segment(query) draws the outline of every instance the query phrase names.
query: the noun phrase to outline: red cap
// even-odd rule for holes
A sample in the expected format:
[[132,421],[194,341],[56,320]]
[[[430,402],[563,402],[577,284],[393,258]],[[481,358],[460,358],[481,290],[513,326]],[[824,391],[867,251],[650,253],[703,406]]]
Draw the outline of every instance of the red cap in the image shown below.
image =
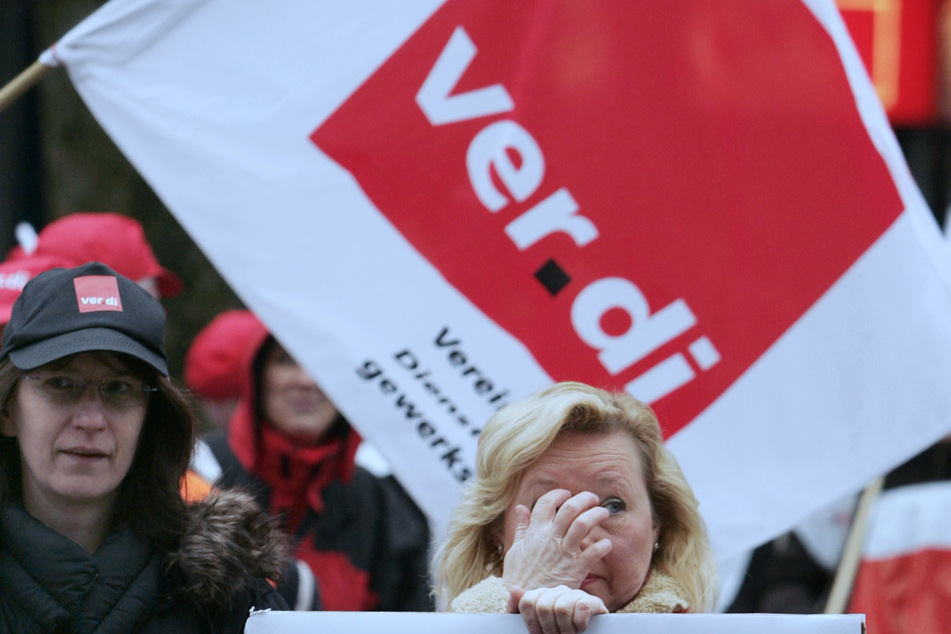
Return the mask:
[[35,254],[59,256],[74,262],[100,261],[124,276],[138,282],[145,278],[156,278],[159,292],[162,298],[174,297],[182,291],[183,283],[175,274],[161,266],[145,236],[141,224],[132,218],[112,212],[82,212],[68,215],[46,225],[39,234]]
[[187,352],[184,364],[184,380],[187,386],[199,395],[207,399],[218,400],[238,397],[247,378],[249,355],[254,353],[251,348],[258,339],[254,335],[264,329],[263,325],[249,310],[227,310],[217,316],[197,334]]
[[72,268],[75,264],[61,257],[35,255],[20,255],[16,260],[6,260],[0,264],[0,324],[7,324],[10,319],[13,305],[27,282],[40,273],[57,267]]

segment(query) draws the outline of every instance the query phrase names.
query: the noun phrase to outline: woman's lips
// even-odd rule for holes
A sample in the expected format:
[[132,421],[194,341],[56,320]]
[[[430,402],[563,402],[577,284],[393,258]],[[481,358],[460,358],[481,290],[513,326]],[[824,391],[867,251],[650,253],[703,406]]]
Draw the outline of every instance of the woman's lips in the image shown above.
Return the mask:
[[320,397],[316,394],[309,392],[298,392],[290,395],[289,401],[291,405],[296,411],[305,413],[319,409],[324,403],[326,399]]
[[595,581],[596,581],[600,578],[594,575],[588,575],[582,582],[580,587],[583,589]]
[[76,447],[63,450],[63,453],[75,458],[87,460],[93,460],[107,457],[106,453],[97,449],[93,448]]

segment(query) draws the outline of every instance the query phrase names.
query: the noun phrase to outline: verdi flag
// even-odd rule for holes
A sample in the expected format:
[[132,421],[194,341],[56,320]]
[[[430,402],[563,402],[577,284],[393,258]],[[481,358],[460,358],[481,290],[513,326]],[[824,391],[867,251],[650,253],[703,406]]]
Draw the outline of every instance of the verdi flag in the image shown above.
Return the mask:
[[937,226],[912,181],[879,102],[831,0],[625,2],[359,1],[112,0],[40,58],[64,65],[90,110],[240,296],[293,352],[356,427],[387,456],[396,474],[440,528],[471,475],[479,429],[493,411],[552,381],[572,379],[631,393],[652,405],[698,497],[716,548],[723,558],[765,540],[921,450],[951,429],[951,262]]

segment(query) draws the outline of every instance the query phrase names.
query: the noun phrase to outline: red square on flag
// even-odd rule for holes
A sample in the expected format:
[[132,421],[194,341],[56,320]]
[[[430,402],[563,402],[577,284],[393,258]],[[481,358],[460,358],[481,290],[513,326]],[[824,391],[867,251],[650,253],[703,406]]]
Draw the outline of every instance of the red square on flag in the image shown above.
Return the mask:
[[[807,311],[904,210],[884,161],[867,136],[833,41],[802,3],[752,0],[715,3],[693,0],[663,7],[651,3],[462,1],[450,0],[312,134],[312,141],[354,176],[373,203],[446,278],[497,323],[523,342],[554,381],[572,379],[628,391],[654,405],[669,437],[706,408]],[[787,33],[796,35],[796,45],[775,45]]]
[[77,298],[79,313],[98,311],[123,311],[116,278],[112,276],[81,276],[73,280]]

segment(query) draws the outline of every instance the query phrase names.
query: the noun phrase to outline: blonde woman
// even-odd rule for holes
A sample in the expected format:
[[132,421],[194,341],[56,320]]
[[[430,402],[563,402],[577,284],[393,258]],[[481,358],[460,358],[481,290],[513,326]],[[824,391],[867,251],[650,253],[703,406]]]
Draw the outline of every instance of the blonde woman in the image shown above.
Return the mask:
[[451,519],[447,539],[435,557],[436,595],[455,612],[520,612],[531,632],[570,632],[586,630],[591,615],[610,612],[699,612],[709,610],[714,603],[715,583],[711,551],[696,500],[673,455],[665,448],[657,419],[651,409],[627,394],[614,394],[579,383],[559,383],[500,410],[486,425],[479,439],[476,475]]

